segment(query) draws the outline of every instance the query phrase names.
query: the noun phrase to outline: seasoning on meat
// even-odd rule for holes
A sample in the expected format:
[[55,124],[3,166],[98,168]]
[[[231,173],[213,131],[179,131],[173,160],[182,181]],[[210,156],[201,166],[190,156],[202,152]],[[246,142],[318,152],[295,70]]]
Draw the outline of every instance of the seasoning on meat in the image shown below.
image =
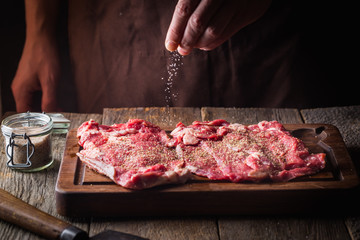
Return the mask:
[[[270,122],[264,121],[254,125],[247,126],[239,124],[231,124],[224,122],[220,124],[214,121],[212,122],[195,122],[191,125],[187,127],[180,124],[171,134],[178,140],[178,149],[179,157],[184,159],[187,168],[195,174],[209,177],[211,179],[216,179],[220,180],[227,179],[233,182],[252,181],[257,182],[266,179],[270,179],[274,181],[287,181],[300,176],[314,174],[325,167],[325,153],[310,154],[304,145],[302,141],[290,135],[279,122],[275,121]],[[209,156],[204,161],[203,152],[206,152]],[[196,138],[190,143],[185,139],[191,139]],[[186,152],[185,158],[182,152]],[[195,141],[197,145],[194,148]]]
[[109,177],[116,183],[124,187],[134,189],[144,189],[163,184],[176,183],[183,183],[190,177],[190,173],[188,169],[184,168],[184,160],[177,158],[175,149],[167,147],[166,143],[170,140],[166,133],[158,127],[150,123],[143,120],[134,119],[125,124],[119,124],[111,126],[100,125],[93,120],[83,123],[78,130],[79,144],[84,148],[78,154],[79,158],[88,165],[92,169]]
[[252,181],[257,182],[267,179],[275,181],[287,181],[297,177],[316,173],[325,167],[325,153],[310,154],[302,141],[290,135],[279,122],[275,121],[270,122],[264,121],[254,125],[247,126],[240,124],[231,124],[222,119],[206,122],[197,121],[187,127],[180,122],[171,133],[172,138],[168,137],[165,131],[147,121],[137,119],[133,119],[124,124],[117,124],[110,126],[100,125],[93,120],[83,123],[78,130],[79,143],[83,148],[78,154],[79,158],[91,168],[109,177],[116,183],[127,188],[136,189],[142,189],[164,184],[186,182],[191,176],[190,172],[194,174],[216,180],[226,180],[234,182]]

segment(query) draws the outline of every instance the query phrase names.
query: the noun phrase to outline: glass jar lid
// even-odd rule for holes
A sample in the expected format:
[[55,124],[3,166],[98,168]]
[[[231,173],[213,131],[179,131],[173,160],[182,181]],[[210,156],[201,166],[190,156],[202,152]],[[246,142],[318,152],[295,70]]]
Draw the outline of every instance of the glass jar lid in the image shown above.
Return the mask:
[[10,137],[13,133],[17,135],[21,135],[26,133],[27,136],[34,136],[38,135],[45,134],[51,131],[53,127],[53,122],[51,117],[44,113],[26,112],[28,113],[21,113],[9,116],[2,121],[1,126],[2,131],[4,135]]

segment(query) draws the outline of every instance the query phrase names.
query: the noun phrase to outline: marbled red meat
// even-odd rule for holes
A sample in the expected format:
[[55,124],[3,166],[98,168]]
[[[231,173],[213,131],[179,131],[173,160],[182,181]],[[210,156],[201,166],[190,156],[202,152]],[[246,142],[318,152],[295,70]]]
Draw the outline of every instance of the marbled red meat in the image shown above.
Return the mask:
[[[276,181],[287,181],[300,176],[314,174],[325,167],[325,154],[321,153],[317,154],[310,154],[304,145],[302,141],[291,136],[284,128],[281,124],[275,121],[270,122],[264,121],[258,124],[247,126],[239,124],[229,124],[224,122],[220,125],[209,122],[202,123],[198,122],[187,127],[179,125],[179,129],[175,129],[172,133],[178,142],[177,148],[177,152],[187,151],[185,160],[187,168],[194,173],[200,175],[204,176],[211,175],[209,178],[221,180],[225,179],[233,182],[252,181],[257,182],[266,179],[270,179]],[[211,127],[208,134],[212,139],[197,136],[197,129],[204,125]],[[209,155],[204,162],[203,157],[204,152]],[[191,142],[185,141],[185,137],[192,140]],[[203,131],[202,135],[207,135]],[[201,147],[201,151],[196,149]],[[212,136],[216,133],[217,137]]]
[[222,119],[209,122],[203,122],[195,121],[191,126],[186,126],[180,122],[171,133],[175,141],[176,149],[178,156],[186,162],[186,168],[190,170],[193,173],[200,176],[206,177],[213,180],[224,180],[228,179],[219,168],[216,160],[203,145],[208,141],[214,142],[218,142],[226,132],[224,127],[230,124]]
[[257,182],[266,179],[270,179],[274,181],[287,181],[297,177],[316,173],[325,167],[325,153],[311,154],[300,140],[291,136],[289,132],[284,129],[283,125],[275,121],[270,122],[264,121],[254,125],[247,126],[240,124],[231,124],[223,120],[217,120],[206,122],[197,121],[187,127],[180,122],[171,133],[172,139],[160,128],[144,120],[133,119],[124,124],[117,124],[110,126],[100,125],[92,120],[84,123],[78,129],[79,144],[84,148],[78,153],[79,158],[91,168],[109,177],[118,184],[125,187],[135,189],[143,189],[162,184],[175,183],[183,183],[191,177],[190,173],[216,180],[226,180],[234,182],[253,181]]
[[92,120],[82,124],[78,130],[79,144],[84,148],[78,154],[80,160],[86,163],[88,167],[111,178],[116,183],[124,187],[134,189],[144,189],[163,184],[174,183],[184,183],[190,176],[189,171],[184,166],[184,161],[178,158],[175,149],[167,147],[166,145],[170,139],[165,132],[158,127],[146,121],[134,119],[125,124],[119,124],[111,126],[100,125]]

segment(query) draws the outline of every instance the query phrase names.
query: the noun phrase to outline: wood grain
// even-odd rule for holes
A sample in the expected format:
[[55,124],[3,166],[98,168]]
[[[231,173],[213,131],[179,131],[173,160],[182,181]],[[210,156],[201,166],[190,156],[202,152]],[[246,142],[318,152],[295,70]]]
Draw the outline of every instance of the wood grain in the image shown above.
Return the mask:
[[226,120],[231,123],[251,124],[255,124],[261,121],[267,120],[268,121],[276,120],[284,124],[297,123],[302,123],[301,116],[297,110],[298,109],[282,109],[260,108],[223,108],[205,107],[201,109],[202,119],[204,121],[208,121],[216,119],[222,119]]
[[345,240],[350,238],[341,218],[309,217],[296,216],[298,217],[250,217],[222,218],[219,222],[219,234],[221,240],[244,239],[253,239],[258,240],[266,238],[270,240],[285,239],[343,239]]
[[68,113],[63,113],[64,117],[71,120],[71,123],[69,129],[78,128],[83,122],[88,121],[91,119],[92,119],[99,123],[102,123],[103,117],[103,115],[101,114],[86,114]]
[[15,197],[4,190],[0,189],[0,217],[10,223],[15,224],[23,228],[40,235],[50,239],[58,239],[63,231],[70,226],[70,224],[60,220],[42,211],[40,211],[36,208]]
[[[304,109],[300,111],[306,123],[311,123],[322,122],[334,125],[338,127],[346,145],[351,157],[355,164],[358,174],[360,174],[360,137],[360,106],[349,106],[345,107],[334,107],[323,109],[324,108],[308,109]],[[360,239],[360,224],[359,209],[358,205],[360,202],[360,188],[357,188],[351,195],[347,197],[347,203],[350,207],[353,207],[355,211],[351,212],[353,216],[349,217],[345,217],[344,221],[350,235],[352,239]]]
[[[53,136],[52,141],[54,164],[49,168],[40,172],[30,173],[23,173],[18,171],[12,170],[6,166],[6,157],[3,146],[4,146],[4,138],[1,133],[0,142],[1,149],[0,164],[0,187],[15,196],[43,211],[51,215],[67,221],[82,229],[87,229],[90,219],[76,218],[69,219],[58,214],[55,207],[55,191],[56,181],[61,161],[62,160],[65,147],[65,135],[63,134]],[[16,226],[7,223],[0,220],[0,236],[4,239],[12,239],[16,240],[29,239],[41,239],[40,237],[24,230]],[[65,117],[71,120],[71,127],[78,127],[83,122],[93,118],[101,122],[102,118],[102,114],[84,114],[64,113]],[[5,114],[7,117],[9,114]]]
[[91,226],[90,233],[91,236],[100,232],[106,229],[111,229],[136,235],[151,239],[162,240],[176,239],[177,240],[218,240],[217,226],[215,218],[182,218],[178,217],[168,218],[163,217],[161,218],[126,218],[104,219],[96,218]]
[[174,107],[170,108],[162,107],[160,108],[130,108],[108,109],[104,109],[103,120],[103,124],[110,125],[117,123],[124,123],[133,118],[137,118],[149,121],[165,130],[174,129],[177,123],[182,122],[185,124],[190,124],[196,120],[200,120],[201,118],[200,108],[180,108]]

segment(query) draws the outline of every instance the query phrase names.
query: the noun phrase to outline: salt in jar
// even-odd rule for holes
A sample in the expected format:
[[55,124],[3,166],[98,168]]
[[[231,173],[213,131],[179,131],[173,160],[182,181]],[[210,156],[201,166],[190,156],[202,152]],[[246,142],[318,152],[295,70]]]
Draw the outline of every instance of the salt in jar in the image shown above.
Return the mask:
[[5,139],[5,152],[7,156],[7,166],[13,169],[28,172],[33,172],[42,170],[52,165],[53,161],[52,154],[51,139],[53,127],[53,122],[51,117],[44,113],[38,113],[28,112],[26,113],[21,113],[9,116],[2,121],[1,125],[1,129]]

